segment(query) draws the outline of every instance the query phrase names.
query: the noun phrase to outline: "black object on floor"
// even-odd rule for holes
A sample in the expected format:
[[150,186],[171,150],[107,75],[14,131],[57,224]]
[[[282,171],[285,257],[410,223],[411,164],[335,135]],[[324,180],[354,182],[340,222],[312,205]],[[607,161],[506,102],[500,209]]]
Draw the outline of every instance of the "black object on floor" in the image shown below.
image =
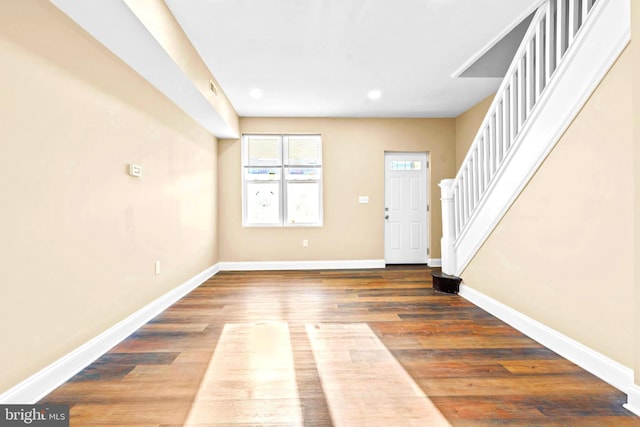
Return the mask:
[[449,275],[438,270],[431,273],[433,280],[433,288],[437,291],[456,294],[459,292],[459,286],[462,280],[460,277]]

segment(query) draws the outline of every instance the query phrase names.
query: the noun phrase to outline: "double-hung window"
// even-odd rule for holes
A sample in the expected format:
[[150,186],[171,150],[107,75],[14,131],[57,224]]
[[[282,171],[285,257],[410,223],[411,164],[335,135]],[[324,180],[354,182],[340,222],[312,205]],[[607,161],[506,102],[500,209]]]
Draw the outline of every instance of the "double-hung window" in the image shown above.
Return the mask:
[[243,226],[321,226],[323,221],[322,210],[322,143],[320,135],[252,135],[243,135],[242,143],[243,181]]

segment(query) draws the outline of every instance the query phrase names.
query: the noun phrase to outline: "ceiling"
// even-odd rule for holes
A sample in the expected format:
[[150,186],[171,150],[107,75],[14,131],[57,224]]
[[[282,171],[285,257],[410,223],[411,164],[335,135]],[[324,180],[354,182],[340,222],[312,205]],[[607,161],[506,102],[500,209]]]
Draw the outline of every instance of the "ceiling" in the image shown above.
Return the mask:
[[[203,94],[202,89],[180,66],[131,9],[131,5],[154,14],[154,7],[165,3],[240,116],[295,117],[455,117],[497,90],[502,79],[495,75],[505,71],[527,25],[520,25],[544,0],[145,0],[91,0],[49,0],[214,135],[221,138],[237,138],[238,130]],[[380,95],[376,100],[367,96],[374,89]],[[262,96],[251,96],[257,90]]]
[[[540,2],[535,0],[190,0],[164,0],[219,83],[240,116],[381,117],[455,117],[495,91],[501,82],[499,78],[455,78],[532,12]],[[369,99],[368,92],[380,90],[380,99]],[[262,97],[251,97],[253,89],[261,90]]]

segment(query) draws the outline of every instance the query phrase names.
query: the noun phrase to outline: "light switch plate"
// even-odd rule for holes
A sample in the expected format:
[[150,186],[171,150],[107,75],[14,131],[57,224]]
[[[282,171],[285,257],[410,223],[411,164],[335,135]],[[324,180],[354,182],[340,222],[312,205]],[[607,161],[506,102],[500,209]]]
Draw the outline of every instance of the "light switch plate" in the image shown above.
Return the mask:
[[138,165],[132,164],[130,164],[129,167],[129,175],[133,177],[141,177],[142,173],[142,167]]
[[369,197],[367,196],[359,196],[358,200],[360,204],[365,204],[369,203]]

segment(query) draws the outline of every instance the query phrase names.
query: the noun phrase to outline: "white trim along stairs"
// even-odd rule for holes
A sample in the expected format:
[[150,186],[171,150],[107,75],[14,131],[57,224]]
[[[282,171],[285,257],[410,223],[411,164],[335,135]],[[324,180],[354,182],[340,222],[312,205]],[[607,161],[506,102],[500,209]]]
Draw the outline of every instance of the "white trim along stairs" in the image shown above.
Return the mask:
[[[441,181],[443,208],[443,231],[442,254],[443,272],[459,276],[563,134],[630,40],[630,4],[628,0],[596,0],[571,40],[554,40],[554,36],[542,35],[550,29],[554,32],[553,18],[547,19],[555,10],[552,4],[590,4],[592,1],[572,0],[548,0],[538,10],[509,70],[455,178]],[[547,59],[540,61],[531,57]]]

